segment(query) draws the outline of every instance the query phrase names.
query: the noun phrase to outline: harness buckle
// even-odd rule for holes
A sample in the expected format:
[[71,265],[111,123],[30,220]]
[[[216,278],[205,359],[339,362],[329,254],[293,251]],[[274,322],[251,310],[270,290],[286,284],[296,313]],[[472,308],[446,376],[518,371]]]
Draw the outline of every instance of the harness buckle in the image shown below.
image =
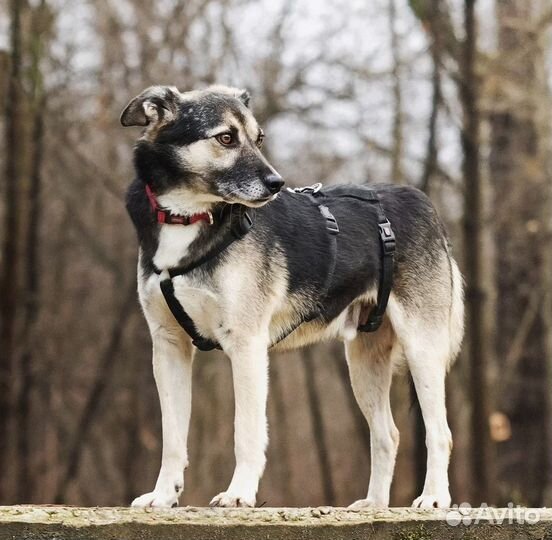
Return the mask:
[[253,226],[253,220],[251,216],[248,211],[242,209],[239,213],[237,217],[233,222],[232,227],[232,232],[235,239],[239,239],[246,235]]
[[335,235],[339,234],[339,227],[336,219],[326,205],[319,205],[318,207],[321,214],[326,220],[326,228],[330,234]]
[[378,223],[378,227],[381,241],[382,241],[383,250],[385,255],[390,255],[394,253],[396,245],[395,235],[392,229],[391,224],[388,219],[384,222]]
[[317,193],[321,190],[322,186],[322,183],[316,183],[312,185],[294,188],[288,188],[286,189],[290,192],[302,194],[309,194],[313,195]]

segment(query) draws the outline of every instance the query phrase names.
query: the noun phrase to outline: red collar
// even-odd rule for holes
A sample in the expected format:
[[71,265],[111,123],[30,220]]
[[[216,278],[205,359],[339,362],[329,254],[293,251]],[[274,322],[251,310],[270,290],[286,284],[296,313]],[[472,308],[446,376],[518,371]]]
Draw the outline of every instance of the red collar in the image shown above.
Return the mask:
[[209,225],[213,224],[213,217],[211,212],[206,212],[198,213],[187,216],[173,214],[168,210],[164,209],[159,205],[158,201],[149,184],[146,184],[145,189],[148,198],[152,209],[156,216],[157,222],[163,224],[171,224],[190,225],[200,221],[206,221]]

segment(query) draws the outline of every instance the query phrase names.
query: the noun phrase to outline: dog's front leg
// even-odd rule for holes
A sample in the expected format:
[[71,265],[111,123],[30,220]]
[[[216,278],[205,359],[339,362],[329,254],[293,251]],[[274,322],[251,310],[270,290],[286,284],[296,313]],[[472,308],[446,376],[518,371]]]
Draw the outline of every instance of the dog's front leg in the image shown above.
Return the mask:
[[236,467],[230,484],[227,490],[214,497],[210,504],[214,506],[234,507],[243,506],[251,507],[255,506],[258,485],[266,463],[265,452],[268,439],[267,431],[266,408],[268,385],[268,358],[266,340],[257,339],[236,347],[231,347],[228,351],[231,360],[235,399],[235,449]]
[[140,507],[169,507],[176,506],[184,485],[184,470],[188,464],[187,453],[187,438],[191,407],[191,391],[193,348],[189,339],[180,335],[182,331],[176,330],[174,334],[165,329],[161,328],[152,333],[153,343],[153,370],[161,404],[163,445],[162,452],[162,463],[154,490],[135,499],[131,506]]

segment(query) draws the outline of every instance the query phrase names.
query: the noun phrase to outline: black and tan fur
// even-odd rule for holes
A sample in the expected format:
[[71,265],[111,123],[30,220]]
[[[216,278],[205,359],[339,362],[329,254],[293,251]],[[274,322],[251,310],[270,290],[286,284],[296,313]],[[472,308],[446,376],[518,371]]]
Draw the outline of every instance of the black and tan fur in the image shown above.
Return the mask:
[[226,205],[239,204],[256,208],[254,226],[246,236],[200,268],[174,280],[176,295],[203,336],[219,343],[232,361],[236,406],[235,439],[236,471],[228,489],[212,499],[213,506],[252,506],[265,463],[268,346],[322,304],[321,318],[302,324],[276,347],[283,350],[334,337],[345,342],[353,389],[372,431],[372,473],[367,496],[351,507],[387,506],[398,440],[389,405],[389,390],[394,366],[406,362],[412,374],[426,423],[429,468],[423,492],[414,502],[415,507],[449,506],[447,470],[451,441],[446,419],[444,387],[445,373],[459,349],[463,331],[462,279],[450,252],[444,228],[428,198],[415,188],[374,184],[397,239],[393,289],[383,327],[371,335],[356,332],[375,299],[381,262],[375,206],[338,195],[363,190],[359,186],[342,185],[324,189],[325,201],[339,223],[336,266],[328,291],[323,290],[330,266],[330,238],[317,207],[304,195],[280,190],[282,181],[261,153],[262,132],[248,106],[248,93],[224,86],[183,93],[172,87],[151,87],[130,102],[120,118],[124,126],[137,125],[146,127],[135,148],[136,177],[128,191],[127,206],[140,241],[139,295],[154,343],[154,371],[161,399],[164,444],[161,470],[154,490],[133,501],[136,506],[173,506],[183,489],[183,469],[188,465],[186,443],[190,411],[192,346],[189,337],[176,322],[161,296],[156,268],[162,270],[196,261],[223,237],[229,222],[199,223],[189,226],[157,224],[144,191],[148,182],[163,206],[178,214],[211,211],[217,216]]

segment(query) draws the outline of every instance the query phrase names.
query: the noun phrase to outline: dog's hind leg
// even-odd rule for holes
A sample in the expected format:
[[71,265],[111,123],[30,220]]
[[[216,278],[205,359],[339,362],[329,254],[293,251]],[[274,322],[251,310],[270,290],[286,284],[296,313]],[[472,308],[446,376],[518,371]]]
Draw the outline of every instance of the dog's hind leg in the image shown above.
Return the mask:
[[353,341],[346,343],[346,355],[354,394],[361,409],[369,424],[371,445],[371,471],[367,497],[351,504],[350,509],[357,510],[368,507],[386,507],[389,503],[390,490],[399,440],[399,433],[394,423],[390,402],[390,391],[393,369],[393,355],[400,352],[392,329],[387,320],[376,334],[360,334]]
[[191,407],[191,392],[193,347],[189,338],[179,329],[174,328],[174,333],[162,327],[152,332],[153,346],[153,363],[154,375],[161,403],[163,444],[162,453],[162,463],[154,490],[135,499],[131,505],[135,507],[169,507],[176,506],[184,485],[184,470],[187,466],[187,438]]
[[408,366],[411,372],[422,413],[426,430],[427,464],[426,477],[422,494],[414,500],[412,507],[428,508],[437,507],[441,508],[450,506],[451,499],[449,491],[448,474],[448,466],[452,443],[451,433],[447,423],[445,396],[445,378],[451,355],[451,342],[445,317],[436,317],[431,320],[416,316],[403,316],[401,322],[395,327],[404,350]]
[[224,348],[231,360],[235,399],[235,450],[236,466],[229,488],[212,499],[210,506],[237,507],[254,507],[258,485],[266,463],[265,452],[268,440],[266,412],[268,385],[268,361],[267,346],[268,336],[264,339],[257,338],[241,340],[239,344],[235,344]]

